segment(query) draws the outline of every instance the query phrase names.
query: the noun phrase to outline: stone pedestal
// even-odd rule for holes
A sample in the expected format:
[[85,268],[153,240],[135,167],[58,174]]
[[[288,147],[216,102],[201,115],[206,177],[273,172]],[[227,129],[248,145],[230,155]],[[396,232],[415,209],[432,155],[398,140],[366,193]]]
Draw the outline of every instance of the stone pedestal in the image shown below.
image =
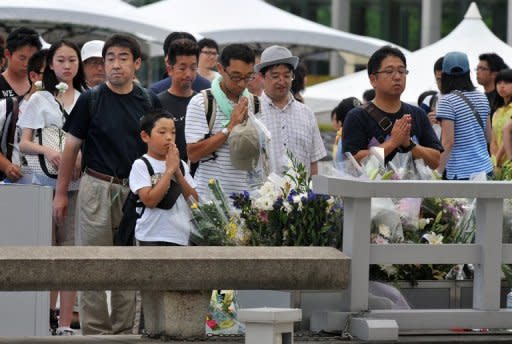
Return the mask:
[[246,327],[245,344],[293,344],[293,323],[301,320],[302,313],[300,309],[270,308],[254,308],[252,309],[240,309],[238,313],[238,317],[240,321],[244,322]]
[[146,331],[151,335],[163,335],[175,337],[200,337],[205,336],[205,323],[207,311],[211,296],[211,290],[206,291],[142,291],[142,301]]

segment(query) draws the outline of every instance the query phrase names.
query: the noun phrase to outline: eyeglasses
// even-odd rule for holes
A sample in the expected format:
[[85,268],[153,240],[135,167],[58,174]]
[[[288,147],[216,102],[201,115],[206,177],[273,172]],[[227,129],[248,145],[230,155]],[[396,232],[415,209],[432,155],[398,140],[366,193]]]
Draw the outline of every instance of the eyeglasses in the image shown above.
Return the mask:
[[256,74],[255,73],[251,73],[250,75],[243,77],[239,75],[232,75],[226,70],[224,70],[224,71],[232,81],[237,83],[242,81],[247,82],[249,82],[255,79],[256,78]]
[[205,51],[201,51],[201,53],[206,55],[213,56],[218,56],[218,53],[215,51],[211,51],[203,50]]
[[404,68],[400,68],[396,70],[392,69],[387,69],[380,71],[374,72],[374,74],[383,74],[387,77],[393,77],[398,73],[399,76],[402,77],[406,76],[410,72],[406,69]]

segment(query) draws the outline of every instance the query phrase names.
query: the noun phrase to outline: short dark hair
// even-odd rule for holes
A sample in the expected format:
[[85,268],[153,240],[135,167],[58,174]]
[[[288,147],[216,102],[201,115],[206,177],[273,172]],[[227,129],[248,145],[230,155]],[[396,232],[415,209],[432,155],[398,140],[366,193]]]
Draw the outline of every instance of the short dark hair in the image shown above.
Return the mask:
[[367,64],[367,71],[369,76],[373,74],[378,71],[381,67],[382,62],[385,58],[389,56],[393,56],[398,58],[405,64],[403,65],[407,67],[405,55],[397,48],[393,47],[389,45],[387,45],[380,48],[372,54]]
[[73,79],[73,86],[76,90],[80,92],[87,89],[85,79],[85,75],[83,69],[83,64],[81,58],[80,50],[77,45],[73,42],[68,40],[59,40],[51,45],[48,51],[46,58],[46,64],[43,76],[43,83],[45,90],[49,91],[50,93],[55,94],[56,91],[55,86],[60,82],[55,74],[54,70],[50,68],[51,64],[56,52],[60,47],[65,46],[72,48],[76,52],[77,56],[78,69],[77,73]]
[[108,49],[114,46],[128,48],[131,52],[133,56],[133,61],[141,57],[141,48],[139,42],[133,37],[129,35],[123,34],[114,34],[107,39],[105,43],[102,52],[103,59],[104,57],[105,59]]
[[347,114],[354,108],[361,106],[361,104],[359,100],[355,97],[349,97],[344,99],[333,109],[332,114],[336,116],[336,120],[342,124],[343,125],[345,119]]
[[248,64],[255,64],[255,55],[253,50],[248,45],[244,44],[230,44],[224,48],[221,54],[220,59],[221,64],[224,68],[229,67],[231,60],[240,60]]
[[[498,82],[502,81],[510,83],[512,83],[512,69],[507,69],[500,70],[497,74],[495,80],[495,86]],[[495,105],[499,107],[500,106],[507,105],[509,104],[504,104],[504,100],[499,94],[496,98]]]
[[441,76],[441,90],[440,88],[442,94],[447,94],[455,90],[464,91],[474,91],[475,87],[472,82],[470,77],[470,73],[468,72],[461,75],[449,75],[443,72]]
[[508,66],[500,56],[495,53],[486,53],[479,55],[479,60],[482,61],[486,61],[489,67],[491,72],[497,72],[503,69],[508,69],[509,67]]
[[194,41],[192,42],[197,42],[196,38],[191,34],[187,32],[175,31],[176,32],[171,32],[165,39],[163,45],[163,51],[165,56],[168,56],[169,47],[174,40],[181,39],[188,39]]
[[172,65],[176,63],[177,56],[194,56],[198,59],[199,52],[199,48],[197,43],[191,40],[187,39],[178,39],[171,42],[167,55],[169,64]]
[[433,69],[434,73],[438,71],[442,71],[443,62],[444,60],[444,56],[443,56],[439,58],[438,58],[434,64],[434,65]]
[[48,52],[48,49],[42,49],[32,55],[28,61],[27,66],[27,71],[29,82],[31,82],[29,74],[32,72],[40,73],[41,69],[45,68],[45,64]]
[[292,94],[294,95],[302,91],[306,88],[305,81],[305,79],[308,73],[308,70],[305,64],[301,63],[300,62],[294,72],[294,78],[292,82],[291,89]]
[[156,122],[160,119],[162,118],[166,118],[173,119],[173,118],[172,114],[165,110],[160,108],[156,109],[152,109],[148,110],[140,120],[140,129],[146,133],[150,136],[151,136],[151,132],[154,127]]
[[10,33],[7,37],[6,44],[6,48],[12,53],[18,49],[25,46],[32,46],[40,50],[42,46],[38,33],[34,30],[30,28],[25,27],[21,27],[16,29]]
[[375,97],[375,90],[372,88],[364,91],[362,96],[364,101],[368,102],[372,101]]
[[208,38],[203,38],[197,42],[200,51],[205,47],[212,48],[216,50],[218,53],[219,49],[217,42],[215,40]]
[[417,104],[420,108],[426,98],[429,96],[433,96],[437,95],[438,92],[433,90],[429,90],[422,92],[419,96],[417,102]]

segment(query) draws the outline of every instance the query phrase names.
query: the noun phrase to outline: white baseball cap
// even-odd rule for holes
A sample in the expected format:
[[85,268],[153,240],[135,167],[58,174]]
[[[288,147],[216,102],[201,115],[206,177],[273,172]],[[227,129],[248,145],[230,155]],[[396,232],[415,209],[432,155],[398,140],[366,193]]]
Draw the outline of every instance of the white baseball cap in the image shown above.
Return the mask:
[[97,57],[102,58],[102,53],[103,47],[105,42],[100,40],[93,40],[85,43],[82,48],[81,51],[82,62],[84,62],[88,59],[93,57]]

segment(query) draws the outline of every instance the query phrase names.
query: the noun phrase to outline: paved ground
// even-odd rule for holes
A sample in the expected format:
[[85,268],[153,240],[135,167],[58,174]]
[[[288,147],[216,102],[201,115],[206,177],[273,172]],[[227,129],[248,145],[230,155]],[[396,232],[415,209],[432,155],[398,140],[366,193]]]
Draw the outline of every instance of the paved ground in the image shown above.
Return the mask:
[[[123,344],[152,344],[165,343],[176,344],[180,343],[195,344],[227,344],[244,343],[243,337],[213,337],[203,340],[172,340],[166,341],[158,339],[141,338],[141,336],[131,335],[124,335],[122,336],[86,336],[64,337],[46,337],[4,338],[0,337],[0,344],[14,344],[29,343],[38,344],[61,343],[82,343]],[[468,334],[466,335],[428,335],[400,336],[399,340],[393,343],[407,344],[428,343],[448,344],[457,343],[484,343],[488,344],[499,343],[512,343],[512,335],[476,334]],[[342,344],[364,343],[357,340],[343,340],[338,337],[300,337],[295,337],[295,342],[299,344],[314,344],[319,343]]]

